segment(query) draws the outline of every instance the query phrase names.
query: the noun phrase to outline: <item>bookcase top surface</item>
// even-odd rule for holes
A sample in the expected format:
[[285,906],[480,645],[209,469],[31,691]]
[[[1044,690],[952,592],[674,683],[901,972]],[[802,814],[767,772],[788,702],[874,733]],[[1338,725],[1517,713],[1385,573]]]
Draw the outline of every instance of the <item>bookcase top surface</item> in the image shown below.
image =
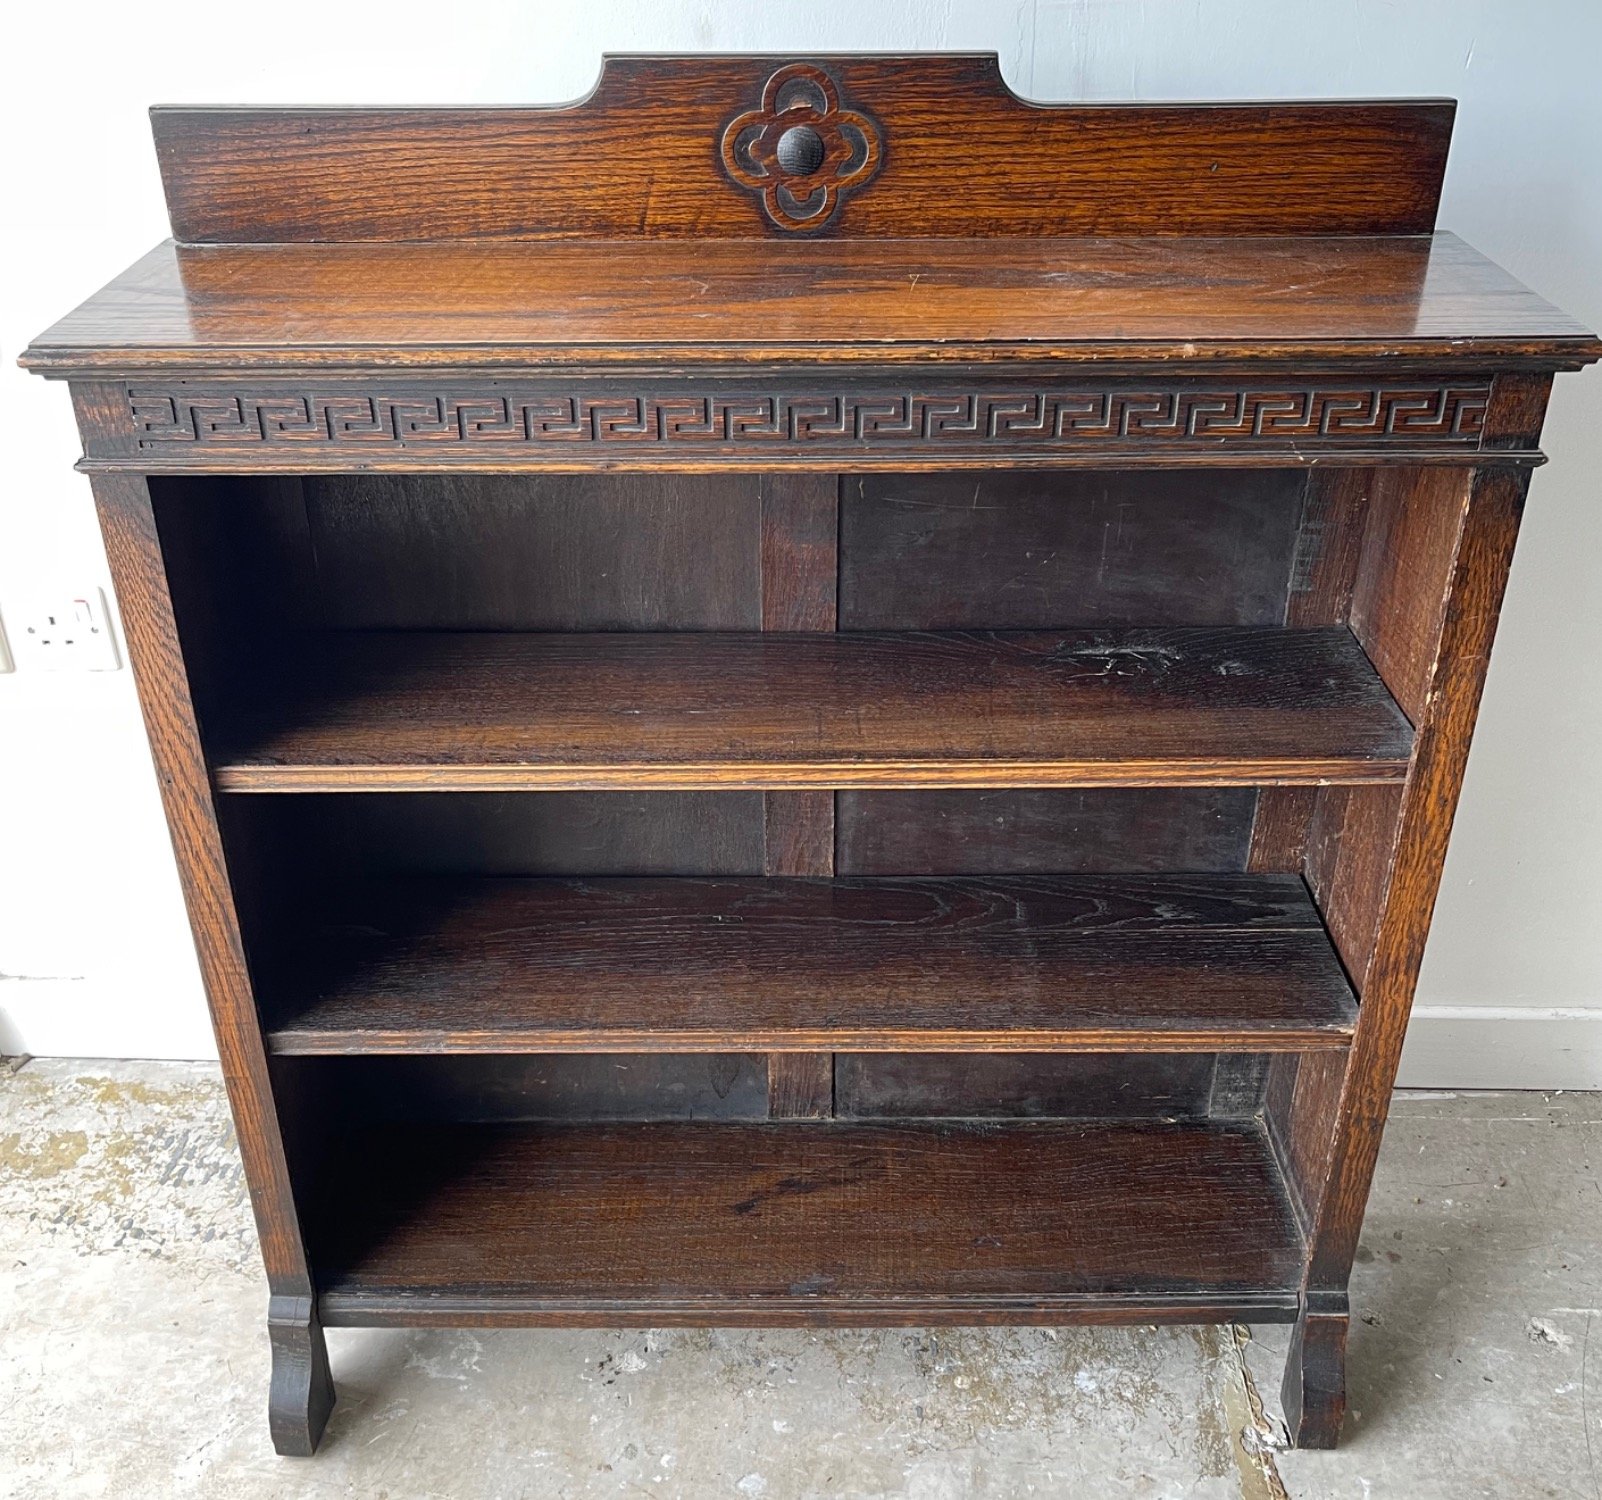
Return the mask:
[[389,243],[158,247],[33,343],[22,363],[47,374],[125,371],[503,369],[1003,362],[1180,364],[1257,359],[1319,364],[1346,358],[1578,366],[1602,354],[1598,339],[1452,235],[1427,236],[828,241]]
[[1418,358],[1576,366],[1602,353],[1596,338],[1453,237],[1433,234],[1455,105],[1442,99],[1310,103],[1041,105],[1017,98],[991,55],[609,57],[591,95],[569,106],[460,109],[159,108],[152,117],[174,236],[35,342],[22,362],[39,370],[359,370],[1001,361]]

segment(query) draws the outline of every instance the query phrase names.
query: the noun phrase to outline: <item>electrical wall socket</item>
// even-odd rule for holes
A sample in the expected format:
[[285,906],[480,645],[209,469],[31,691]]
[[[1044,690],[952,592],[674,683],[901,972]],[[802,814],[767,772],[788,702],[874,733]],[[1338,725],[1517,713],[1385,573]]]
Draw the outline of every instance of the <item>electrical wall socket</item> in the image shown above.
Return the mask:
[[54,594],[12,598],[3,606],[6,635],[16,670],[112,671],[121,667],[102,590],[94,589],[78,594]]

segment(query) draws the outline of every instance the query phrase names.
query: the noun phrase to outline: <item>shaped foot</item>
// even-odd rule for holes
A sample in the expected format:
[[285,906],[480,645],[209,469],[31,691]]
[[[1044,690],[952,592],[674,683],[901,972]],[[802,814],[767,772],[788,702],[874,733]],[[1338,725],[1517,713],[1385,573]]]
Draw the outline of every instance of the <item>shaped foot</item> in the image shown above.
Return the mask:
[[329,1368],[324,1335],[311,1298],[274,1296],[270,1299],[268,1323],[272,1360],[268,1423],[275,1451],[281,1456],[311,1456],[316,1450],[336,1398]]
[[1296,1322],[1282,1388],[1284,1414],[1292,1443],[1299,1448],[1332,1449],[1337,1445],[1345,1407],[1345,1358],[1349,1308],[1346,1292],[1308,1291],[1303,1294],[1300,1314]]

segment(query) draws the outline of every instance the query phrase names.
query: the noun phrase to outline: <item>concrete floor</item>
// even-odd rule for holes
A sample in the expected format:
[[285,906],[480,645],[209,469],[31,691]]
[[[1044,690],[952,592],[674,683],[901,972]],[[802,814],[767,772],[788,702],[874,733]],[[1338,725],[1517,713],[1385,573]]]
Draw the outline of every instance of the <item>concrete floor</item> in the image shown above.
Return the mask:
[[46,1497],[361,1497],[365,1500],[620,1496],[753,1497],[1180,1497],[1258,1500],[1602,1497],[1602,1186],[1596,1174],[1602,1095],[1403,1095],[1395,1109],[1355,1280],[1350,1415],[1344,1447],[1334,1454],[1280,1452],[1275,1407],[1285,1330],[1178,1329],[813,1332],[336,1332],[329,1336],[340,1401],[318,1459],[276,1460],[266,1440],[265,1289],[216,1070],[198,1065],[37,1061],[0,1073],[0,1496]]

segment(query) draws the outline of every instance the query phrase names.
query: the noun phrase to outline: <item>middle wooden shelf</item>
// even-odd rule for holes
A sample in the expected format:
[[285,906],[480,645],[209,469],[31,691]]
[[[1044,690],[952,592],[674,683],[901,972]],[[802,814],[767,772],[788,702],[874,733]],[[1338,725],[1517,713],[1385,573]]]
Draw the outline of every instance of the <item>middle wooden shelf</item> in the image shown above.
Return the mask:
[[1357,1016],[1353,993],[1301,879],[1283,875],[1097,875],[800,879],[751,877],[562,879],[416,878],[358,883],[330,899],[256,975],[270,1049],[285,1054],[781,1050],[894,1051],[1303,1051],[1347,1046]]
[[1349,630],[1342,628],[1159,628],[1032,631],[604,634],[328,632],[286,640],[234,687],[209,731],[216,785],[224,791],[487,790],[1332,784],[1401,781],[1411,752],[1412,729]]

